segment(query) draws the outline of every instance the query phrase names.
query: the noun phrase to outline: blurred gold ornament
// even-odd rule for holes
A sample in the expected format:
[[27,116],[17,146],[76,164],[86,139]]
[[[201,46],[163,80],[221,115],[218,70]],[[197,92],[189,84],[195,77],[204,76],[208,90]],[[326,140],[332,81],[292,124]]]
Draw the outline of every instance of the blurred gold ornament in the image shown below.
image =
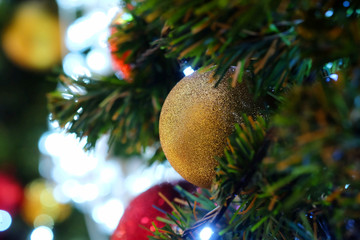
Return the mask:
[[47,183],[43,180],[36,180],[26,186],[25,191],[25,195],[22,208],[22,215],[24,220],[30,225],[39,225],[40,222],[42,226],[43,225],[47,225],[47,223],[53,224],[55,222],[60,222],[66,219],[70,215],[71,211],[71,206],[67,204],[61,204],[54,198],[53,193],[53,187]]
[[235,67],[231,67],[227,72],[224,78],[216,88],[214,86],[217,80],[213,78],[214,70],[203,72],[198,71],[189,76],[183,78],[171,91],[166,99],[161,112],[159,126],[161,144],[164,152],[169,162],[178,173],[187,180],[197,186],[206,188],[210,188],[215,175],[215,168],[219,162],[213,158],[216,156],[222,156],[226,142],[226,138],[230,135],[236,122],[241,122],[241,116],[244,112],[249,115],[257,115],[259,111],[259,107],[254,101],[244,81],[232,88],[229,83],[233,78],[235,71]]
[[2,39],[2,47],[8,58],[21,67],[33,70],[44,70],[48,69],[61,60],[61,41],[60,26],[57,17],[52,14],[39,3],[30,1],[20,5],[15,12],[12,20],[9,25],[5,30]]

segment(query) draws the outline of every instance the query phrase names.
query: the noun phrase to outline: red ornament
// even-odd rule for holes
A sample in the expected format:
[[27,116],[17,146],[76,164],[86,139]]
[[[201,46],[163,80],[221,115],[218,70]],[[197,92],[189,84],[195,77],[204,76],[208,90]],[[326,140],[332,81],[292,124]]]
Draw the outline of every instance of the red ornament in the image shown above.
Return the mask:
[[10,214],[14,214],[19,208],[23,199],[23,189],[22,187],[15,177],[9,174],[2,172],[0,172],[0,209],[9,212]]
[[[167,199],[171,201],[175,198],[180,196],[178,192],[174,190],[174,186],[178,185],[190,192],[195,191],[195,186],[185,181],[180,182],[172,183],[163,183],[155,186],[144,192],[132,200],[128,207],[126,209],[117,228],[111,236],[110,240],[145,240],[149,238],[146,236],[153,235],[150,231],[154,232],[155,228],[152,224],[153,221],[157,227],[161,228],[165,226],[165,223],[156,220],[157,217],[165,217],[165,214],[154,208],[153,205],[167,212],[171,212],[172,208],[158,195],[160,191]],[[151,229],[149,231],[145,229]]]

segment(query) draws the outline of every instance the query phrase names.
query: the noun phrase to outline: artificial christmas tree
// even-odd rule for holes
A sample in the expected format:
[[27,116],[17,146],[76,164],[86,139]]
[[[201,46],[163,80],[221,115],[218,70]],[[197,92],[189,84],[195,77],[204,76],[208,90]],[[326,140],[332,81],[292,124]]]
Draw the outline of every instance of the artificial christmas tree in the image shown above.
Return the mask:
[[[125,9],[131,20],[118,26],[113,38],[121,39],[116,49],[121,56],[129,50],[128,62],[133,63],[131,83],[113,76],[101,79],[60,77],[67,90],[67,98],[63,97],[60,91],[48,95],[53,118],[81,138],[87,137],[87,147],[91,149],[102,134],[110,132],[110,142],[117,154],[131,153],[138,154],[150,145],[157,149],[151,161],[163,161],[164,156],[159,145],[159,118],[160,110],[169,92],[182,77],[181,70],[188,66],[207,72],[208,66],[213,66],[214,88],[226,83],[230,89],[239,84],[246,84],[253,102],[258,102],[262,106],[249,112],[240,112],[242,121],[234,124],[228,134],[223,152],[214,157],[215,174],[211,184],[211,192],[204,189],[197,195],[187,195],[187,207],[168,217],[167,224],[161,231],[155,231],[152,239],[360,239],[360,179],[359,146],[360,106],[359,102],[360,62],[358,54],[360,47],[360,3],[356,1],[309,1],[286,0],[276,1],[262,0],[254,1],[232,0],[188,0],[178,1],[149,0],[141,1],[126,1]],[[229,84],[226,73],[231,66],[236,66],[234,75]],[[210,132],[219,121],[215,118],[206,130]],[[191,152],[195,159],[204,149]],[[237,101],[228,101],[229,105],[242,104]],[[189,126],[188,131],[187,135],[195,134]],[[165,153],[170,149],[163,142]],[[179,139],[178,145],[185,139]]]

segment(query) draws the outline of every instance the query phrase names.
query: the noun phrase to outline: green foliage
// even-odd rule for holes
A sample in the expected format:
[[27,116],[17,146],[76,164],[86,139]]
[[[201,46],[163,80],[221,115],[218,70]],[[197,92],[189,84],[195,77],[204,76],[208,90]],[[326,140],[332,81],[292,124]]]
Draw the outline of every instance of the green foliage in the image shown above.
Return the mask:
[[[315,66],[321,67],[326,63],[342,58],[346,58],[351,59],[352,62],[357,62],[359,58],[358,53],[360,49],[359,43],[360,39],[359,31],[360,27],[360,21],[359,17],[360,13],[360,2],[356,1],[349,1],[349,6],[347,7],[342,3],[346,1],[314,1],[310,4],[311,1],[303,1],[302,17],[303,21],[298,27],[297,30],[300,40],[299,45],[301,49],[301,53],[303,57],[312,57]],[[305,2],[309,2],[305,6]]]
[[[219,207],[214,207],[210,218],[204,215],[203,219],[194,220],[191,203],[184,212],[182,219],[191,219],[185,231],[189,231],[196,236],[204,226],[211,226],[217,235],[216,239],[315,239],[357,239],[360,235],[359,231],[360,217],[360,187],[359,183],[360,171],[359,159],[360,139],[360,91],[358,87],[359,80],[349,79],[340,74],[338,82],[323,82],[311,86],[295,88],[284,97],[292,101],[285,102],[271,121],[270,129],[262,118],[245,121],[242,127],[237,127],[225,152],[225,156],[219,159],[220,164],[217,170],[217,189],[211,199],[218,202]],[[272,142],[266,157],[262,156],[261,161],[256,161],[267,138]],[[244,185],[243,180],[245,175],[250,175]],[[184,239],[196,239],[188,235]],[[196,197],[192,197],[192,202],[197,201]]]
[[[238,75],[236,80],[241,81],[245,68],[252,76],[254,97],[261,97],[269,107],[268,115],[254,121],[244,116],[244,125],[236,127],[218,167],[215,189],[211,201],[203,195],[187,195],[189,203],[185,209],[179,209],[163,221],[169,223],[164,229],[157,229],[154,239],[195,239],[202,227],[208,224],[214,228],[216,237],[225,239],[360,239],[360,217],[360,167],[359,163],[360,135],[360,50],[360,7],[358,1],[350,1],[347,7],[340,1],[304,0],[258,0],[254,1],[238,0],[171,0],[149,0],[145,1],[131,1],[132,5],[128,11],[134,19],[119,25],[112,38],[117,45],[116,51],[119,57],[131,50],[125,62],[132,66],[132,82],[126,83],[113,77],[97,81],[84,78],[64,81],[69,95],[58,92],[49,96],[53,115],[64,126],[69,123],[69,131],[88,137],[89,147],[93,147],[100,135],[110,131],[112,140],[127,139],[123,146],[138,150],[158,142],[158,115],[166,95],[180,78],[178,61],[197,67],[216,66],[216,74],[222,76],[230,66],[236,66]],[[74,84],[82,89],[79,94],[69,87]],[[337,73],[338,81],[332,79],[331,73]]]
[[[181,205],[173,204],[173,208],[177,209],[170,214],[167,214],[167,218],[158,218],[158,220],[163,222],[167,224],[166,226],[160,229],[155,227],[156,231],[154,232],[154,236],[149,236],[149,239],[155,240],[156,239],[194,239],[200,232],[196,229],[199,227],[207,224],[206,219],[212,219],[207,216],[213,216],[207,212],[216,213],[216,211],[210,211],[216,209],[216,205],[214,201],[210,200],[210,193],[207,189],[202,189],[200,193],[191,194],[183,189],[179,186],[176,186],[176,190],[181,194],[183,200]],[[196,228],[194,228],[194,232],[189,235],[184,232],[197,222],[196,221],[200,222]]]
[[319,84],[309,87],[295,88],[289,96],[292,100],[283,106],[279,114],[275,116],[273,124],[278,130],[278,141],[274,147],[272,153],[273,161],[263,166],[266,173],[266,178],[269,184],[264,186],[262,197],[275,196],[280,196],[281,205],[278,209],[284,212],[293,209],[300,209],[305,212],[317,212],[314,216],[326,219],[330,225],[331,233],[336,239],[344,238],[359,237],[359,232],[351,233],[354,229],[348,227],[348,222],[356,221],[357,225],[360,218],[360,205],[359,198],[360,194],[359,175],[360,167],[359,163],[360,131],[359,105],[357,102],[360,92],[358,87],[359,79],[347,79],[340,75],[341,82],[333,83]]
[[116,30],[110,39],[113,48],[117,50],[112,53],[121,59],[126,51],[130,52],[125,62],[131,66],[131,77],[125,81],[114,76],[94,78],[80,77],[78,79],[62,76],[59,79],[64,87],[48,95],[49,107],[53,120],[56,120],[71,133],[75,133],[80,138],[86,137],[87,144],[84,149],[93,149],[98,139],[105,134],[110,134],[109,142],[115,154],[125,156],[142,153],[146,147],[151,146],[155,147],[156,151],[150,162],[164,160],[164,155],[160,149],[159,142],[158,124],[161,106],[170,90],[182,76],[177,60],[164,58],[164,51],[157,48],[153,49],[150,43],[153,38],[160,35],[160,29],[159,21],[148,23],[140,16],[134,16],[129,21],[113,26]]
[[[80,78],[77,80],[65,77],[61,77],[64,89],[48,94],[49,108],[52,114],[52,119],[58,121],[61,127],[66,128],[69,133],[74,133],[80,138],[86,138],[86,142],[85,149],[93,149],[97,140],[103,135],[109,133],[109,144],[115,143],[114,148],[115,154],[126,156],[142,153],[148,145],[159,148],[158,141],[158,127],[159,109],[156,103],[163,96],[159,95],[162,86],[158,85],[151,89],[130,84],[122,80],[111,78],[106,78],[99,80],[95,80],[87,78]],[[153,159],[160,160],[164,160],[163,153],[158,149]],[[153,93],[148,93],[148,91],[153,91]]]
[[269,91],[279,91],[288,81],[303,80],[298,74],[304,75],[304,71],[300,71],[310,60],[294,59],[294,56],[300,55],[299,49],[295,43],[296,37],[295,26],[300,22],[279,6],[279,1],[270,1],[266,0],[250,1],[231,0],[227,1],[206,1],[202,0],[192,1],[171,1],[151,0],[139,5],[137,13],[147,13],[152,8],[151,14],[157,13],[171,29],[168,34],[161,43],[162,47],[166,48],[168,52],[167,56],[173,58],[186,59],[195,67],[217,64],[218,68],[216,74],[223,76],[229,67],[242,65],[248,67],[251,59],[255,63],[256,83],[256,96],[265,95]]
[[[139,114],[139,105],[132,107],[122,106],[132,113],[120,116],[116,121],[106,121],[108,126],[98,127],[104,123],[105,116],[95,117],[93,122],[94,128],[87,128],[79,122],[77,130],[72,130],[81,138],[85,132],[89,137],[87,146],[92,148],[100,136],[109,129],[115,129],[124,122],[140,121],[131,126],[146,132],[142,135],[130,133],[134,128],[122,130],[128,133],[116,134],[116,144],[132,135],[140,138],[124,143],[139,153],[139,148],[157,142],[157,115],[168,92],[182,76],[178,60],[185,65],[191,64],[194,68],[217,65],[216,74],[222,76],[230,66],[237,66],[239,71],[238,80],[240,80],[245,68],[251,71],[252,75],[254,97],[262,97],[270,108],[276,108],[281,98],[281,94],[293,86],[314,81],[318,73],[327,62],[341,59],[351,65],[358,62],[359,38],[359,18],[358,3],[353,3],[347,8],[335,1],[330,2],[287,0],[278,1],[260,0],[255,1],[233,0],[218,1],[190,0],[174,1],[150,0],[135,2],[127,1],[125,10],[131,17],[112,26],[113,32],[110,41],[113,54],[122,59],[131,67],[131,78],[127,80],[134,87],[117,89],[119,95],[129,91],[132,97],[139,94],[140,104],[152,101],[153,114]],[[98,114],[105,114],[108,107],[104,103],[99,108]],[[330,18],[325,15],[330,9],[334,15]],[[148,140],[151,134],[154,134],[153,141]],[[121,149],[122,144],[117,144],[117,149]],[[95,101],[102,102],[101,96]],[[66,119],[74,123],[76,120]],[[111,82],[117,79],[113,76]]]
[[[340,1],[311,1],[285,0],[279,1],[259,0],[255,1],[233,0],[217,1],[193,0],[173,1],[149,0],[140,2],[134,11],[139,14],[150,15],[157,19],[162,19],[170,30],[159,42],[162,47],[167,49],[167,56],[171,58],[185,59],[196,68],[214,64],[218,66],[216,73],[222,76],[230,66],[247,67],[254,63],[254,70],[255,96],[262,96],[269,95],[276,98],[284,89],[295,84],[300,84],[304,81],[313,79],[312,71],[318,71],[328,62],[341,58],[350,58],[354,61],[358,61],[359,44],[359,3],[351,2],[350,7],[344,7]],[[333,12],[332,18],[325,14],[329,11]]]
[[260,116],[254,121],[251,116],[250,118],[245,115],[242,117],[243,121],[242,125],[235,124],[235,132],[229,137],[228,144],[224,152],[224,157],[219,158],[219,164],[216,170],[217,174],[216,178],[216,182],[213,190],[215,199],[222,204],[225,203],[226,199],[233,194],[238,194],[245,191],[245,187],[247,187],[251,178],[257,169],[255,168],[265,155],[263,156],[256,156],[257,151],[259,151],[260,147],[263,145],[267,128],[267,122]]

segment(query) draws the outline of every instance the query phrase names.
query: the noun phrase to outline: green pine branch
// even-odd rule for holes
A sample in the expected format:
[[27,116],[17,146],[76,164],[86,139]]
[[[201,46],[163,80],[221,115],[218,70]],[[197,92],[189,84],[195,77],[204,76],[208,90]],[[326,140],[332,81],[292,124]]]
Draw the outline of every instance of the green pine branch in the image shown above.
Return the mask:
[[[130,49],[130,54],[126,61],[133,67],[133,83],[127,83],[113,77],[99,81],[83,78],[76,80],[62,77],[65,89],[48,95],[53,118],[81,137],[87,137],[89,149],[103,133],[110,133],[110,141],[126,140],[120,145],[138,153],[141,149],[158,142],[157,122],[161,105],[170,89],[181,78],[178,60],[196,67],[216,66],[216,74],[222,76],[230,66],[236,66],[240,82],[245,69],[253,74],[254,96],[267,96],[265,105],[269,105],[270,111],[266,123],[261,117],[255,121],[245,118],[243,126],[237,128],[219,163],[216,188],[211,201],[204,195],[187,195],[188,201],[183,210],[179,208],[165,220],[168,225],[162,229],[157,229],[154,239],[195,239],[203,227],[209,225],[215,230],[214,239],[356,239],[360,237],[360,169],[358,161],[360,157],[360,109],[359,98],[360,60],[359,55],[360,3],[350,0],[350,7],[344,7],[340,1],[271,1],[267,0],[247,1],[234,0],[210,1],[199,0],[169,1],[150,0],[136,4],[129,12],[133,15],[133,21],[117,26],[117,31],[112,37],[118,45],[117,52],[120,56]],[[271,142],[265,133],[271,129]],[[337,81],[332,79],[331,73],[337,73]],[[264,151],[271,143],[269,152]]]
[[152,146],[158,148],[155,153],[154,159],[159,161],[164,160],[164,156],[159,147],[158,123],[160,111],[160,104],[165,98],[167,91],[166,86],[162,85],[157,85],[152,88],[141,87],[112,77],[97,80],[86,78],[80,78],[76,80],[63,76],[60,78],[63,88],[55,92],[48,94],[49,109],[51,113],[52,119],[58,121],[61,127],[66,128],[67,132],[71,133],[75,133],[77,137],[86,139],[85,149],[89,150],[94,148],[98,139],[103,135],[109,134],[109,143],[113,146],[115,154],[119,155],[128,156],[142,153],[146,147]]
[[142,153],[149,146],[155,148],[155,154],[148,162],[163,161],[165,157],[160,147],[159,141],[158,124],[161,107],[167,95],[175,84],[183,77],[177,59],[167,59],[163,50],[152,47],[151,41],[160,36],[162,27],[160,20],[148,22],[144,17],[132,15],[129,21],[111,27],[116,29],[110,39],[113,48],[117,49],[112,53],[122,59],[125,52],[130,53],[123,62],[131,68],[131,79],[123,79],[116,76],[93,78],[83,77],[75,78],[60,76],[59,81],[62,85],[58,90],[48,94],[49,109],[52,115],[52,119],[58,121],[61,127],[65,127],[68,132],[75,133],[77,137],[86,139],[85,150],[94,149],[98,139],[105,134],[109,134],[109,143],[114,154],[126,156]]
[[286,193],[281,199],[282,204],[281,209],[305,209],[317,211],[317,216],[327,219],[332,236],[337,239],[353,234],[358,236],[359,232],[351,233],[347,231],[347,222],[360,220],[360,205],[358,199],[360,188],[358,174],[360,170],[357,162],[360,143],[359,127],[360,119],[358,115],[359,107],[356,101],[360,89],[356,86],[360,79],[350,79],[341,74],[338,82],[319,84],[310,87],[296,88],[291,95],[292,101],[285,104],[281,111],[274,119],[274,124],[279,130],[278,134],[279,140],[278,145],[274,148],[273,157],[277,160],[268,164],[267,168],[277,172],[267,172],[267,180],[272,183],[264,187],[265,191],[263,196],[280,196]]
[[[198,0],[170,1],[150,0],[129,3],[127,11],[132,17],[122,23],[111,26],[115,29],[110,39],[115,48],[113,53],[122,58],[125,53],[129,53],[125,61],[131,68],[131,80],[134,86],[129,88],[131,97],[122,99],[143,99],[133,102],[147,105],[157,113],[168,92],[182,78],[181,67],[189,64],[196,68],[216,65],[216,74],[222,76],[230,66],[237,66],[238,81],[242,80],[244,69],[250,70],[252,76],[254,97],[264,97],[265,105],[275,110],[281,100],[281,95],[295,85],[316,81],[316,77],[325,65],[330,61],[355,67],[360,62],[358,55],[359,4],[352,2],[350,8],[345,8],[334,1],[324,4],[320,1],[280,1],[258,0],[254,2],[235,0],[210,1]],[[110,129],[121,132],[116,134],[111,134],[111,142],[119,143],[116,148],[122,153],[124,147],[127,152],[137,152],[148,143],[155,143],[157,138],[157,115],[151,113],[141,114],[137,105],[124,105],[122,110],[130,111],[114,122],[109,118],[106,104],[98,105],[106,99],[105,95],[113,94],[120,95],[128,93],[128,88],[118,88],[117,93],[105,90],[102,94],[92,92],[91,101],[93,105],[85,109],[63,104],[64,116],[60,115],[61,106],[50,106],[54,119],[58,119],[64,127],[66,123],[73,126],[76,120],[72,119],[80,110],[85,112],[91,109],[92,124],[83,124],[80,120],[72,129],[80,138],[86,136],[88,141],[87,148],[93,148],[98,138]],[[50,104],[68,102],[67,96],[59,92],[53,94]],[[146,134],[131,133],[135,127]],[[330,10],[334,12],[330,19],[324,14]],[[130,124],[134,118],[140,118],[139,123]],[[133,141],[126,141],[136,137],[141,138]],[[112,82],[116,82],[117,78],[113,77]],[[178,63],[182,61],[183,66]]]
[[[341,59],[349,59],[353,62],[358,62],[359,42],[358,32],[359,26],[359,3],[352,2],[349,8],[344,7],[340,2],[334,1],[329,2],[288,0],[278,1],[260,0],[254,1],[232,0],[214,0],[210,1],[198,0],[170,1],[150,0],[145,2],[141,1],[136,6],[134,12],[156,19],[162,19],[168,31],[158,42],[162,48],[167,48],[167,57],[186,60],[194,67],[200,66],[217,65],[216,74],[221,75],[220,80],[230,66],[250,67],[251,61],[255,67],[255,96],[270,96],[275,98],[292,85],[314,80],[314,71],[320,72],[321,68],[327,63]],[[327,14],[332,14],[331,18]]]
[[261,156],[258,155],[265,142],[265,138],[267,129],[267,122],[259,115],[255,121],[252,117],[244,115],[242,118],[244,122],[235,125],[235,132],[230,137],[226,148],[224,151],[224,157],[218,158],[219,164],[216,170],[216,180],[213,189],[215,199],[223,205],[231,195],[234,195],[246,190],[251,178],[256,171],[256,167],[262,160],[266,156],[266,152],[261,152]]
[[[359,183],[360,169],[358,164],[360,144],[360,105],[357,100],[360,96],[359,77],[355,78],[347,77],[350,67],[342,65],[342,69],[338,69],[339,77],[338,81],[329,81],[329,76],[325,75],[318,84],[295,88],[284,96],[285,100],[275,116],[269,120],[271,129],[273,128],[272,143],[268,154],[261,157],[261,161],[256,161],[256,167],[252,168],[253,160],[264,142],[267,123],[260,117],[256,121],[246,118],[241,128],[237,127],[225,151],[225,156],[219,159],[219,166],[217,172],[217,190],[210,201],[221,203],[217,208],[213,207],[200,219],[194,218],[194,205],[197,198],[193,196],[190,203],[181,215],[183,220],[182,232],[183,239],[195,239],[204,226],[211,226],[215,232],[214,239],[294,239],[356,239],[360,233],[357,229],[360,217],[360,187]],[[243,189],[237,188],[243,176],[254,171]],[[178,238],[181,234],[174,232]]]

